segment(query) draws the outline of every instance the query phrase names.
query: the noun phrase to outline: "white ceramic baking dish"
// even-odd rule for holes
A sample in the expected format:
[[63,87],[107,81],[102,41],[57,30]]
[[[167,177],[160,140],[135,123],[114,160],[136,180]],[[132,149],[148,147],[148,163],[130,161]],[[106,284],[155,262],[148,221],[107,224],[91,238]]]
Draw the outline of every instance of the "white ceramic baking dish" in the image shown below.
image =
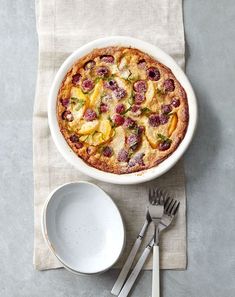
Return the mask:
[[[48,113],[49,124],[52,136],[57,148],[65,159],[81,172],[96,179],[107,182],[117,184],[137,184],[151,180],[160,176],[172,168],[185,152],[189,145],[193,137],[197,122],[197,104],[195,95],[191,85],[188,79],[183,71],[171,57],[156,46],[134,38],[119,36],[114,36],[95,40],[79,48],[66,59],[58,71],[52,84],[51,89],[49,94]],[[187,131],[184,138],[176,150],[165,160],[157,166],[149,169],[134,173],[125,174],[119,175],[102,171],[92,167],[87,164],[72,151],[60,131],[56,114],[56,103],[58,91],[64,77],[75,61],[87,54],[94,49],[97,48],[107,47],[108,46],[120,46],[133,47],[141,50],[152,56],[165,65],[170,68],[175,76],[184,88],[187,94],[189,109],[189,122]]]

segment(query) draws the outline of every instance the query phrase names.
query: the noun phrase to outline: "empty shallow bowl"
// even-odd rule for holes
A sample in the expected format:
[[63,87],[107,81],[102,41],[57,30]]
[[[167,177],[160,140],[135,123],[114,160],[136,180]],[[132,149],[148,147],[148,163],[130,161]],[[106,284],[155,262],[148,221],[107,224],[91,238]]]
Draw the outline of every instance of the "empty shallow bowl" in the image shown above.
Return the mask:
[[58,259],[64,267],[73,272],[83,274],[94,274],[103,272],[112,267],[119,258],[122,252],[125,241],[125,232],[123,222],[120,213],[118,209],[110,197],[101,189],[96,185],[86,182],[77,182],[63,185],[54,190],[50,195],[44,207],[42,225],[44,237],[50,249]]

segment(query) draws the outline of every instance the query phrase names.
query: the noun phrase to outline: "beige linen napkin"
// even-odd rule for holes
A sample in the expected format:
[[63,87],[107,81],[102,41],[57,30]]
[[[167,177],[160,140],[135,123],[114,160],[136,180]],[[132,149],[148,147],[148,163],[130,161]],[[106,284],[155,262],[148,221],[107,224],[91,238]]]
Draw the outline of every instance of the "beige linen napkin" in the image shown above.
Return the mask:
[[[60,185],[69,181],[88,180],[102,187],[113,199],[122,213],[126,227],[127,235],[127,243],[123,256],[115,267],[121,267],[143,223],[145,216],[145,209],[147,202],[147,191],[150,186],[158,186],[165,187],[172,191],[181,202],[180,211],[173,227],[162,236],[160,266],[165,269],[186,269],[186,218],[185,213],[186,207],[185,186],[182,160],[169,172],[163,176],[151,182],[139,185],[127,186],[112,185],[94,180],[80,173],[66,162],[57,150],[51,138],[47,117],[47,103],[49,89],[56,72],[66,57],[79,47],[92,40],[102,37],[113,35],[122,35],[135,37],[149,42],[160,47],[169,54],[183,67],[184,63],[184,38],[182,14],[182,0],[150,0],[146,1],[134,0],[102,0],[98,1],[88,0],[36,0],[37,27],[39,38],[39,55],[38,76],[33,121],[34,171],[35,242],[34,247],[34,262],[35,268],[41,270],[62,267],[57,259],[50,253],[42,236],[41,227],[41,213],[44,202],[51,190]],[[151,229],[144,241],[143,248],[151,236]],[[146,269],[151,269],[151,256],[145,266]]]

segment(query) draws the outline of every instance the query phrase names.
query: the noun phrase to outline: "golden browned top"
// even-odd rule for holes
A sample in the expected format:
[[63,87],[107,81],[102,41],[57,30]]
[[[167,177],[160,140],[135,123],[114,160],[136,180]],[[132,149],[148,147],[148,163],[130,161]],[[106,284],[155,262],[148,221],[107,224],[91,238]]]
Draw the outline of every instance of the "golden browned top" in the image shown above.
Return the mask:
[[92,166],[102,170],[119,174],[133,172],[155,166],[169,156],[177,147],[185,135],[188,123],[188,110],[187,97],[183,88],[169,69],[148,55],[136,49],[119,47],[110,47],[101,49],[96,49],[76,62],[65,77],[58,94],[57,107],[57,116],[61,131],[70,146],[76,154]]

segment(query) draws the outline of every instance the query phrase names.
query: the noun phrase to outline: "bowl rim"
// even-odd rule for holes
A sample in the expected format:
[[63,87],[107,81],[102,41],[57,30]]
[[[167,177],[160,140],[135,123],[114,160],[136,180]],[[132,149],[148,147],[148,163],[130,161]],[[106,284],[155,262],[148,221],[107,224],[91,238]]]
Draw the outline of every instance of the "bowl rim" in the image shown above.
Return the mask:
[[[69,271],[75,274],[82,275],[97,275],[102,273],[112,268],[115,264],[120,258],[124,250],[126,243],[126,231],[124,221],[120,211],[117,206],[116,204],[108,193],[104,191],[101,187],[97,186],[97,185],[87,181],[78,181],[76,182],[68,182],[61,185],[55,188],[48,196],[43,206],[41,218],[41,228],[43,237],[49,249],[52,253],[58,260],[64,268],[65,268]],[[50,202],[55,196],[54,194],[59,190],[64,187],[66,187],[73,184],[87,184],[99,189],[103,192],[106,197],[105,198],[110,200],[114,208],[120,216],[120,220],[122,229],[122,247],[119,252],[117,256],[112,263],[104,269],[100,271],[91,272],[89,273],[81,271],[76,270],[68,265],[59,255],[53,247],[50,240],[47,230],[46,215],[48,206]]]
[[[106,182],[116,184],[137,184],[145,182],[161,176],[173,167],[184,154],[191,142],[197,125],[198,115],[197,100],[191,84],[184,72],[171,57],[158,47],[146,42],[135,38],[124,36],[112,36],[94,40],[84,45],[73,52],[62,64],[56,74],[49,93],[48,108],[48,120],[51,133],[54,142],[58,150],[65,159],[79,171],[95,179]],[[152,56],[160,62],[169,67],[178,80],[184,88],[187,94],[189,110],[189,120],[186,133],[183,139],[175,151],[167,158],[157,166],[137,172],[124,174],[118,174],[102,171],[89,165],[74,153],[65,140],[59,128],[56,111],[56,107],[57,95],[61,84],[68,70],[71,68],[75,61],[87,54],[96,48],[108,47],[109,46],[120,46],[136,48]]]

